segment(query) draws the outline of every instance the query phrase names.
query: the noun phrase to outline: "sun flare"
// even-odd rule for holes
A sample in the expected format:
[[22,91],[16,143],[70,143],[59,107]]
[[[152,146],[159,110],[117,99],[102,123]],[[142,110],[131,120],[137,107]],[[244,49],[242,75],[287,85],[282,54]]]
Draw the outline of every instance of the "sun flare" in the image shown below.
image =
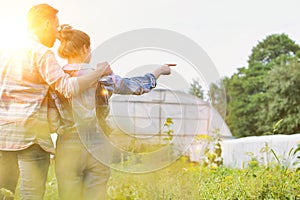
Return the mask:
[[6,49],[11,49],[9,50],[21,48],[25,42],[26,34],[26,23],[21,21],[13,20],[5,21],[1,20],[0,23],[1,30],[0,35],[0,48],[1,50]]

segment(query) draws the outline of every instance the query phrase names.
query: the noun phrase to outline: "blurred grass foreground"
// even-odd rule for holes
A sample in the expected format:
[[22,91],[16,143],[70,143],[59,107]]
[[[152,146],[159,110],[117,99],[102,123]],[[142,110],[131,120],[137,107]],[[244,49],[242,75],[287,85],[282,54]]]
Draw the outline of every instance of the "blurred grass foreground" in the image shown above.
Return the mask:
[[[185,155],[169,166],[157,171],[141,174],[134,174],[117,171],[112,169],[111,176],[107,189],[107,199],[112,200],[159,200],[163,199],[168,200],[174,199],[179,200],[214,199],[292,199],[300,199],[300,170],[283,168],[279,165],[265,166],[254,165],[244,169],[231,169],[220,166],[218,167],[214,166],[206,167],[202,166],[198,163],[192,162]],[[51,160],[51,164],[48,176],[45,200],[55,200],[59,199],[57,189],[57,184],[54,171],[54,160]],[[17,190],[16,199],[20,198]],[[131,161],[129,160],[122,164]]]

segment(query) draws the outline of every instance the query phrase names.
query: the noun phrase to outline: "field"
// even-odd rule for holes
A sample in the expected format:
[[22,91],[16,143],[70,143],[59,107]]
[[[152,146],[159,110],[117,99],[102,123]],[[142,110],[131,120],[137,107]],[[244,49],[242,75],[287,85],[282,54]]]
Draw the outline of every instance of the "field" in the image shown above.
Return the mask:
[[[245,169],[232,169],[221,167],[202,167],[197,163],[190,162],[187,157],[182,157],[171,165],[161,170],[150,173],[142,174],[135,174],[123,173],[119,171],[112,170],[107,192],[108,199],[113,200],[174,200],[183,200],[228,199],[232,200],[255,199],[280,200],[287,199],[291,200],[300,199],[300,170],[289,170],[277,165],[267,167],[261,166],[255,166]],[[56,178],[54,176],[53,161],[52,161],[47,184],[47,189],[45,197],[46,200],[54,200],[58,199]]]

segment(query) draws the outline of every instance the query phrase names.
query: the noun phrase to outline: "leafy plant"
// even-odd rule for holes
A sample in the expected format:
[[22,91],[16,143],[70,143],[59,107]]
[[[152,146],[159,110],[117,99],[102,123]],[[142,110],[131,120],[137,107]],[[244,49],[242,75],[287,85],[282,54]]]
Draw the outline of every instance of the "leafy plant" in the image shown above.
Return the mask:
[[204,150],[204,158],[202,164],[204,166],[213,167],[217,167],[222,165],[223,163],[223,159],[221,156],[222,152],[222,148],[221,146],[222,140],[220,136],[220,132],[219,129],[217,129],[213,131],[211,136],[208,135],[200,136],[199,135],[194,138],[197,140],[202,139],[206,140],[206,146]]
[[[250,156],[250,160],[243,162],[243,168],[248,167],[246,168],[252,169],[256,168],[260,166],[262,166],[261,162],[262,164],[261,158],[257,158],[259,157],[252,152],[246,152],[245,154],[249,156]],[[247,164],[245,167],[245,163]]]
[[1,188],[0,191],[3,197],[3,200],[6,200],[8,198],[13,198],[14,197],[14,193],[7,189],[3,188]]
[[204,92],[203,88],[200,83],[200,80],[199,79],[195,80],[193,78],[193,83],[191,84],[190,85],[189,93],[203,100],[204,98]]
[[265,132],[263,135],[272,135],[276,134],[278,130],[283,122],[283,119],[280,119],[280,120],[276,122],[273,126],[273,127],[272,131]]
[[167,136],[168,137],[163,139],[165,140],[169,140],[170,142],[173,138],[173,136],[174,130],[171,129],[171,125],[174,124],[172,118],[167,118],[164,124],[164,127],[162,128],[167,128],[167,130],[162,133],[165,133]]
[[300,152],[300,144],[298,144],[296,148],[297,149],[291,148],[288,154],[286,159],[284,159],[280,160],[280,159],[276,153],[272,148],[271,151],[275,158],[277,162],[280,167],[281,168],[286,171],[290,168],[300,168],[299,163],[300,165],[300,155],[298,155],[298,152]]

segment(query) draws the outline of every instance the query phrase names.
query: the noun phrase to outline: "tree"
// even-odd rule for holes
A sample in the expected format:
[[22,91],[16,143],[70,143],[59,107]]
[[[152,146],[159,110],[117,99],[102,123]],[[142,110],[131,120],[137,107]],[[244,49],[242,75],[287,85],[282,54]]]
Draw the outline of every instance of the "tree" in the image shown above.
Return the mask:
[[225,86],[228,81],[228,78],[225,77],[224,79],[219,82],[215,83],[211,83],[209,89],[209,99],[212,105],[225,120],[225,118],[227,110],[227,99]]
[[275,133],[278,134],[292,134],[300,132],[300,69],[300,64],[297,59],[292,59],[286,64],[275,66],[267,75],[265,79],[265,83],[267,90],[267,97],[265,101],[265,104],[261,104],[260,118],[259,122],[259,128],[261,132],[266,132],[272,130],[271,124],[276,124],[280,119],[282,122],[278,128]]
[[203,100],[204,98],[204,91],[201,85],[199,80],[193,80],[193,83],[191,83],[189,93]]
[[226,89],[228,93],[226,93],[229,98],[228,107],[228,113],[226,119],[226,121],[233,135],[237,137],[249,136],[255,134],[255,126],[250,125],[255,123],[255,119],[248,113],[252,113],[256,108],[251,103],[251,99],[248,94],[250,90],[246,90],[249,88],[249,82],[245,76],[246,68],[240,68],[236,74],[231,77]]
[[299,45],[289,38],[288,35],[284,34],[273,34],[268,36],[263,40],[264,41],[258,43],[258,45],[253,48],[252,51],[251,55],[249,56],[248,65],[249,63],[249,68],[255,66],[259,65],[260,66],[264,66],[268,65],[272,68],[272,65],[276,63],[275,59],[277,59],[281,56],[294,57],[299,55]]
[[289,61],[291,59],[299,55],[300,47],[285,34],[274,34],[266,37],[264,40],[254,47],[248,61],[248,68],[240,68],[237,73],[230,78],[226,91],[229,100],[228,105],[228,114],[226,118],[226,121],[234,136],[241,137],[253,135],[263,135],[264,128],[260,128],[265,120],[260,116],[262,112],[261,108],[265,106],[270,93],[267,93],[268,86],[267,88],[265,81],[269,71],[275,66],[280,65],[286,65]]

